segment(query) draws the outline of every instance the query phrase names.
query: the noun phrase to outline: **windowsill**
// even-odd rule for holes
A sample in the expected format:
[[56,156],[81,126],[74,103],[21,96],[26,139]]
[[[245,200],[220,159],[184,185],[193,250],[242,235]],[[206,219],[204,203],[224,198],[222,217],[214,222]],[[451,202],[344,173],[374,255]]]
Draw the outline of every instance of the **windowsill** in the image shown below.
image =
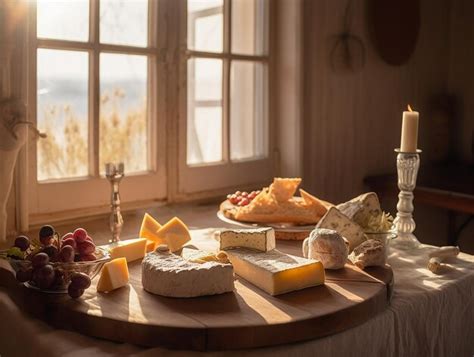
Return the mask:
[[[144,213],[146,212],[150,214],[162,224],[166,223],[170,219],[177,215],[190,229],[201,229],[223,227],[228,227],[229,225],[219,220],[216,215],[219,205],[218,201],[211,203],[209,201],[205,203],[190,203],[168,204],[156,205],[151,207],[132,210],[123,213],[124,223],[121,235],[121,240],[137,238],[140,228]],[[97,245],[106,244],[111,236],[109,225],[108,214],[103,214],[99,216],[82,218],[77,220],[53,224],[58,233],[62,235],[79,227],[85,228],[94,240]],[[27,234],[33,237],[37,236],[39,229],[39,225],[29,230]]]

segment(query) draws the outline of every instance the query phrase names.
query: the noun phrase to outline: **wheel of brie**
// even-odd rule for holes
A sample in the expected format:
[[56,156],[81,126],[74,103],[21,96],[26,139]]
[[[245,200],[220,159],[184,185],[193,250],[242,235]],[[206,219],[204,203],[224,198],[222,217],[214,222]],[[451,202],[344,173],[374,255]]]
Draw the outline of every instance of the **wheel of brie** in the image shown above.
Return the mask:
[[219,294],[227,292],[231,292],[234,288],[233,265],[214,261],[206,261],[202,263],[184,259],[183,257],[170,253],[166,246],[159,246],[157,250],[149,254],[143,259],[142,266],[142,284],[144,289],[149,292],[155,294],[170,297],[193,297]]

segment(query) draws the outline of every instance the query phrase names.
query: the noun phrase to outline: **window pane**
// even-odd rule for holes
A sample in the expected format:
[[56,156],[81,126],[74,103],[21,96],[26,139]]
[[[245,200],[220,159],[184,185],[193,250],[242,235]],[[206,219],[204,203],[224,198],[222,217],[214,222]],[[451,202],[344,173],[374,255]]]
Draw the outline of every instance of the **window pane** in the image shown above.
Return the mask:
[[148,24],[148,0],[100,0],[100,41],[103,43],[127,45],[142,47],[146,47],[148,42],[147,38],[148,34],[147,28]]
[[265,68],[263,64],[259,63],[244,61],[232,61],[231,67],[230,120],[230,133],[231,159],[234,160],[265,156],[267,152],[267,133],[268,129],[267,120],[267,92]]
[[87,176],[88,172],[88,59],[87,52],[65,51],[42,49],[38,49],[37,56],[37,127],[48,135],[47,139],[42,139],[37,141],[38,159],[37,172],[38,180],[83,176]]
[[223,52],[223,0],[188,0],[188,48],[200,51],[219,52]]
[[218,59],[208,59],[196,58],[188,61],[188,104],[187,127],[187,164],[196,164],[210,162],[217,162],[222,160],[222,60]]
[[268,5],[267,0],[231,0],[232,12],[232,29],[231,33],[232,37],[232,52],[236,53],[254,55],[262,55],[267,53],[267,39],[268,33],[267,29],[268,19]]
[[89,34],[89,0],[37,0],[37,37],[42,38],[46,38],[81,41],[87,41]]
[[105,171],[105,162],[124,162],[126,173],[144,171],[148,169],[147,160],[148,153],[147,146],[148,142],[147,129],[147,56],[102,53],[100,57],[100,136],[99,167],[102,175]]

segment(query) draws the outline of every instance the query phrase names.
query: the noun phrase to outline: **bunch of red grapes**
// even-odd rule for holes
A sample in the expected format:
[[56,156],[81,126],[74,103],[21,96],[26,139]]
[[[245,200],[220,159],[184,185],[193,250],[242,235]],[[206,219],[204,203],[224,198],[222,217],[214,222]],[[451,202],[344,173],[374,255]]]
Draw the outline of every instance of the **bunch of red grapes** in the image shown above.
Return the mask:
[[245,191],[244,192],[238,191],[237,191],[233,194],[231,194],[227,195],[227,199],[234,205],[241,206],[246,206],[262,191],[258,190],[256,191],[252,191],[249,193]]
[[[53,227],[49,225],[44,225],[39,232],[39,243],[23,235],[16,238],[12,252],[9,257],[17,259],[26,259],[31,261],[31,267],[20,269],[16,275],[18,281],[23,282],[31,281],[39,288],[45,290],[55,290],[63,288],[66,284],[65,279],[64,267],[59,264],[54,265],[51,263],[71,263],[79,261],[91,261],[96,260],[95,252],[96,247],[92,239],[88,234],[86,230],[82,228],[78,228],[72,233],[67,233],[61,239]],[[88,275],[81,272],[73,272],[70,277],[70,283],[68,286],[68,293],[73,298],[77,298],[81,296],[87,288],[91,285],[91,281]],[[23,253],[18,255],[18,250]]]

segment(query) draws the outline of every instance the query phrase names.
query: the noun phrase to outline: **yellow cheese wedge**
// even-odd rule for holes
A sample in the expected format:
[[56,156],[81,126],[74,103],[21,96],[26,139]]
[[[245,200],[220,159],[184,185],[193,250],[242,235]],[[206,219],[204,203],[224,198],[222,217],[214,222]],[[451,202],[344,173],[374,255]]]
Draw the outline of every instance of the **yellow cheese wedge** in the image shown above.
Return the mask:
[[171,252],[175,252],[182,248],[184,244],[191,240],[190,234],[188,229],[186,225],[178,218],[174,217],[163,226],[156,233],[158,239],[162,241],[161,245],[162,244],[167,244]]
[[143,238],[136,239],[132,239],[119,242],[109,246],[110,255],[112,259],[114,259],[122,257],[126,258],[127,262],[131,262],[140,259],[144,257],[146,253],[147,239]]
[[123,286],[127,285],[129,281],[129,273],[126,258],[117,258],[105,264],[102,270],[97,286],[97,291],[102,292],[108,292],[114,290]]
[[155,245],[163,244],[164,242],[160,241],[155,233],[163,226],[155,220],[152,216],[147,213],[146,212],[143,218],[139,234],[140,239],[141,238],[145,238],[149,240],[153,241],[156,243]]
[[147,253],[151,252],[155,250],[157,245],[155,241],[149,240],[147,240],[146,247],[146,253]]

